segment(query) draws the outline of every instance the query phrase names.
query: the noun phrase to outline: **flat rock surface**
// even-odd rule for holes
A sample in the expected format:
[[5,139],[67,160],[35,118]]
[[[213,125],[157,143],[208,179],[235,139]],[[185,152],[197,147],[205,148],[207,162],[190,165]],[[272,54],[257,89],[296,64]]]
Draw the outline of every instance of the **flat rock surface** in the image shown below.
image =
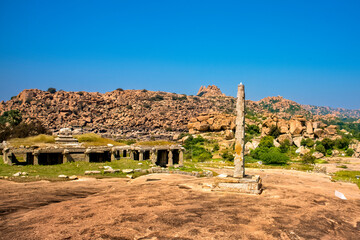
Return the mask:
[[[153,174],[134,179],[104,179],[100,180],[81,178],[77,181],[16,183],[0,180],[0,239],[358,239],[360,232],[360,191],[355,184],[332,182],[327,175],[293,171],[272,169],[263,171],[257,170],[247,170],[247,174],[258,174],[263,178],[264,192],[260,196],[230,193],[211,192],[202,188],[203,184],[210,183],[214,180],[174,174]],[[334,196],[335,190],[342,192],[349,200],[342,200]],[[216,171],[230,174],[232,170],[220,170]]]

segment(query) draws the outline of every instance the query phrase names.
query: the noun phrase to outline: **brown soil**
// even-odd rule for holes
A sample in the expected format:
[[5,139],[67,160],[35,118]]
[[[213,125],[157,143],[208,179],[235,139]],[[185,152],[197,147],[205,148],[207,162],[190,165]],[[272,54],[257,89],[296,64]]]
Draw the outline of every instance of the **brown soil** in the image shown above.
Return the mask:
[[[259,174],[263,177],[264,191],[260,196],[212,192],[202,189],[200,184],[213,181],[209,179],[201,179],[180,175],[155,174],[142,177],[134,180],[118,179],[85,179],[69,182],[45,182],[19,183],[0,180],[0,239],[360,239],[360,192],[356,185],[348,183],[333,183],[327,175],[283,170],[248,170],[248,173]],[[342,200],[334,196],[335,189],[342,192],[349,200]]]

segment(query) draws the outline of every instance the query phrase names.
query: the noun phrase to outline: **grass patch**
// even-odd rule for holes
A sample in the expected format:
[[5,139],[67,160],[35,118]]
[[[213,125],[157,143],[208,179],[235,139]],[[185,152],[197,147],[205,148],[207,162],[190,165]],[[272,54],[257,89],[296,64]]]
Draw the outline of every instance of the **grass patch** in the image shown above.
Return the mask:
[[257,163],[245,163],[245,167],[248,168],[252,168],[269,169],[284,169],[289,170],[308,171],[312,171],[314,167],[313,165],[302,164],[300,163],[293,162],[282,165],[267,165],[263,164],[261,165]]
[[142,141],[144,142],[139,142],[134,145],[139,146],[155,146],[170,145],[176,145],[176,143],[168,141]]
[[16,147],[20,147],[21,145],[26,146],[34,145],[38,145],[50,143],[55,143],[55,137],[53,136],[41,134],[39,135],[30,137],[22,138],[18,138],[10,139],[9,142],[12,146]]
[[315,163],[318,164],[328,164],[329,162],[325,160],[321,159],[319,159],[315,160]]
[[136,143],[136,140],[134,139],[118,139],[120,140],[116,140],[117,142],[122,143],[126,145],[130,145]]
[[359,188],[360,190],[360,179],[357,179],[356,176],[360,176],[360,171],[351,171],[344,170],[336,172],[332,178],[332,180],[339,181],[355,183]]
[[346,169],[349,168],[345,165],[340,165],[335,167],[340,168]]
[[86,134],[78,135],[74,135],[74,139],[75,138],[80,142],[78,143],[83,143],[84,146],[106,146],[107,144],[111,144],[115,146],[122,146],[126,145],[124,143],[115,141],[111,139],[103,138],[100,136],[96,134],[92,133],[88,133]]
[[[108,162],[98,163],[76,162],[67,163],[55,165],[28,165],[24,166],[16,165],[11,166],[4,164],[1,157],[0,170],[0,176],[8,176],[12,180],[29,181],[46,180],[55,181],[59,180],[58,175],[63,174],[68,176],[75,175],[80,176],[84,176],[84,172],[87,170],[99,170],[102,172],[104,166],[109,166],[115,169],[146,169],[150,168],[150,161],[137,161],[124,158],[124,159]],[[103,173],[96,175],[85,175],[88,177],[94,177],[98,178],[109,177],[126,177],[126,174],[121,172],[119,173]],[[28,172],[28,177],[24,178],[18,177],[12,177],[13,174],[19,172]],[[133,176],[142,175],[139,173],[134,173]],[[139,163],[143,163],[140,166]]]

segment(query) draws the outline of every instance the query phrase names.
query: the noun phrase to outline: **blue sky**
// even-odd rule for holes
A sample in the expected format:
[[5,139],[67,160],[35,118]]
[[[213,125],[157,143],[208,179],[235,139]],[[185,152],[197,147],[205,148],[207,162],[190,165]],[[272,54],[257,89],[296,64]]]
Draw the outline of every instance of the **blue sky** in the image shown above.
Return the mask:
[[269,96],[280,95],[303,104],[360,109],[360,1],[210,1],[138,1],[134,0],[126,1],[36,1],[0,0],[0,100],[7,100],[24,89],[37,88],[45,90],[49,87],[71,91],[83,91],[106,92],[117,88],[157,90],[195,95],[201,85],[215,84],[227,95],[235,96],[237,83],[244,82],[246,87],[247,99],[256,100]]

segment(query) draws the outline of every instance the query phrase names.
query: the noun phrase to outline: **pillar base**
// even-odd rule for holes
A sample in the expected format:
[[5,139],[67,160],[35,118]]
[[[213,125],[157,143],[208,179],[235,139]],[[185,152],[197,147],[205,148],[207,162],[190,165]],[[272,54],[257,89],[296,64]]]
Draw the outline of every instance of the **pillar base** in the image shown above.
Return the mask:
[[252,194],[261,194],[262,190],[262,181],[259,175],[247,175],[243,178],[236,178],[232,177],[218,178],[220,177],[215,178],[215,183],[212,188],[212,191],[229,192],[241,193]]

